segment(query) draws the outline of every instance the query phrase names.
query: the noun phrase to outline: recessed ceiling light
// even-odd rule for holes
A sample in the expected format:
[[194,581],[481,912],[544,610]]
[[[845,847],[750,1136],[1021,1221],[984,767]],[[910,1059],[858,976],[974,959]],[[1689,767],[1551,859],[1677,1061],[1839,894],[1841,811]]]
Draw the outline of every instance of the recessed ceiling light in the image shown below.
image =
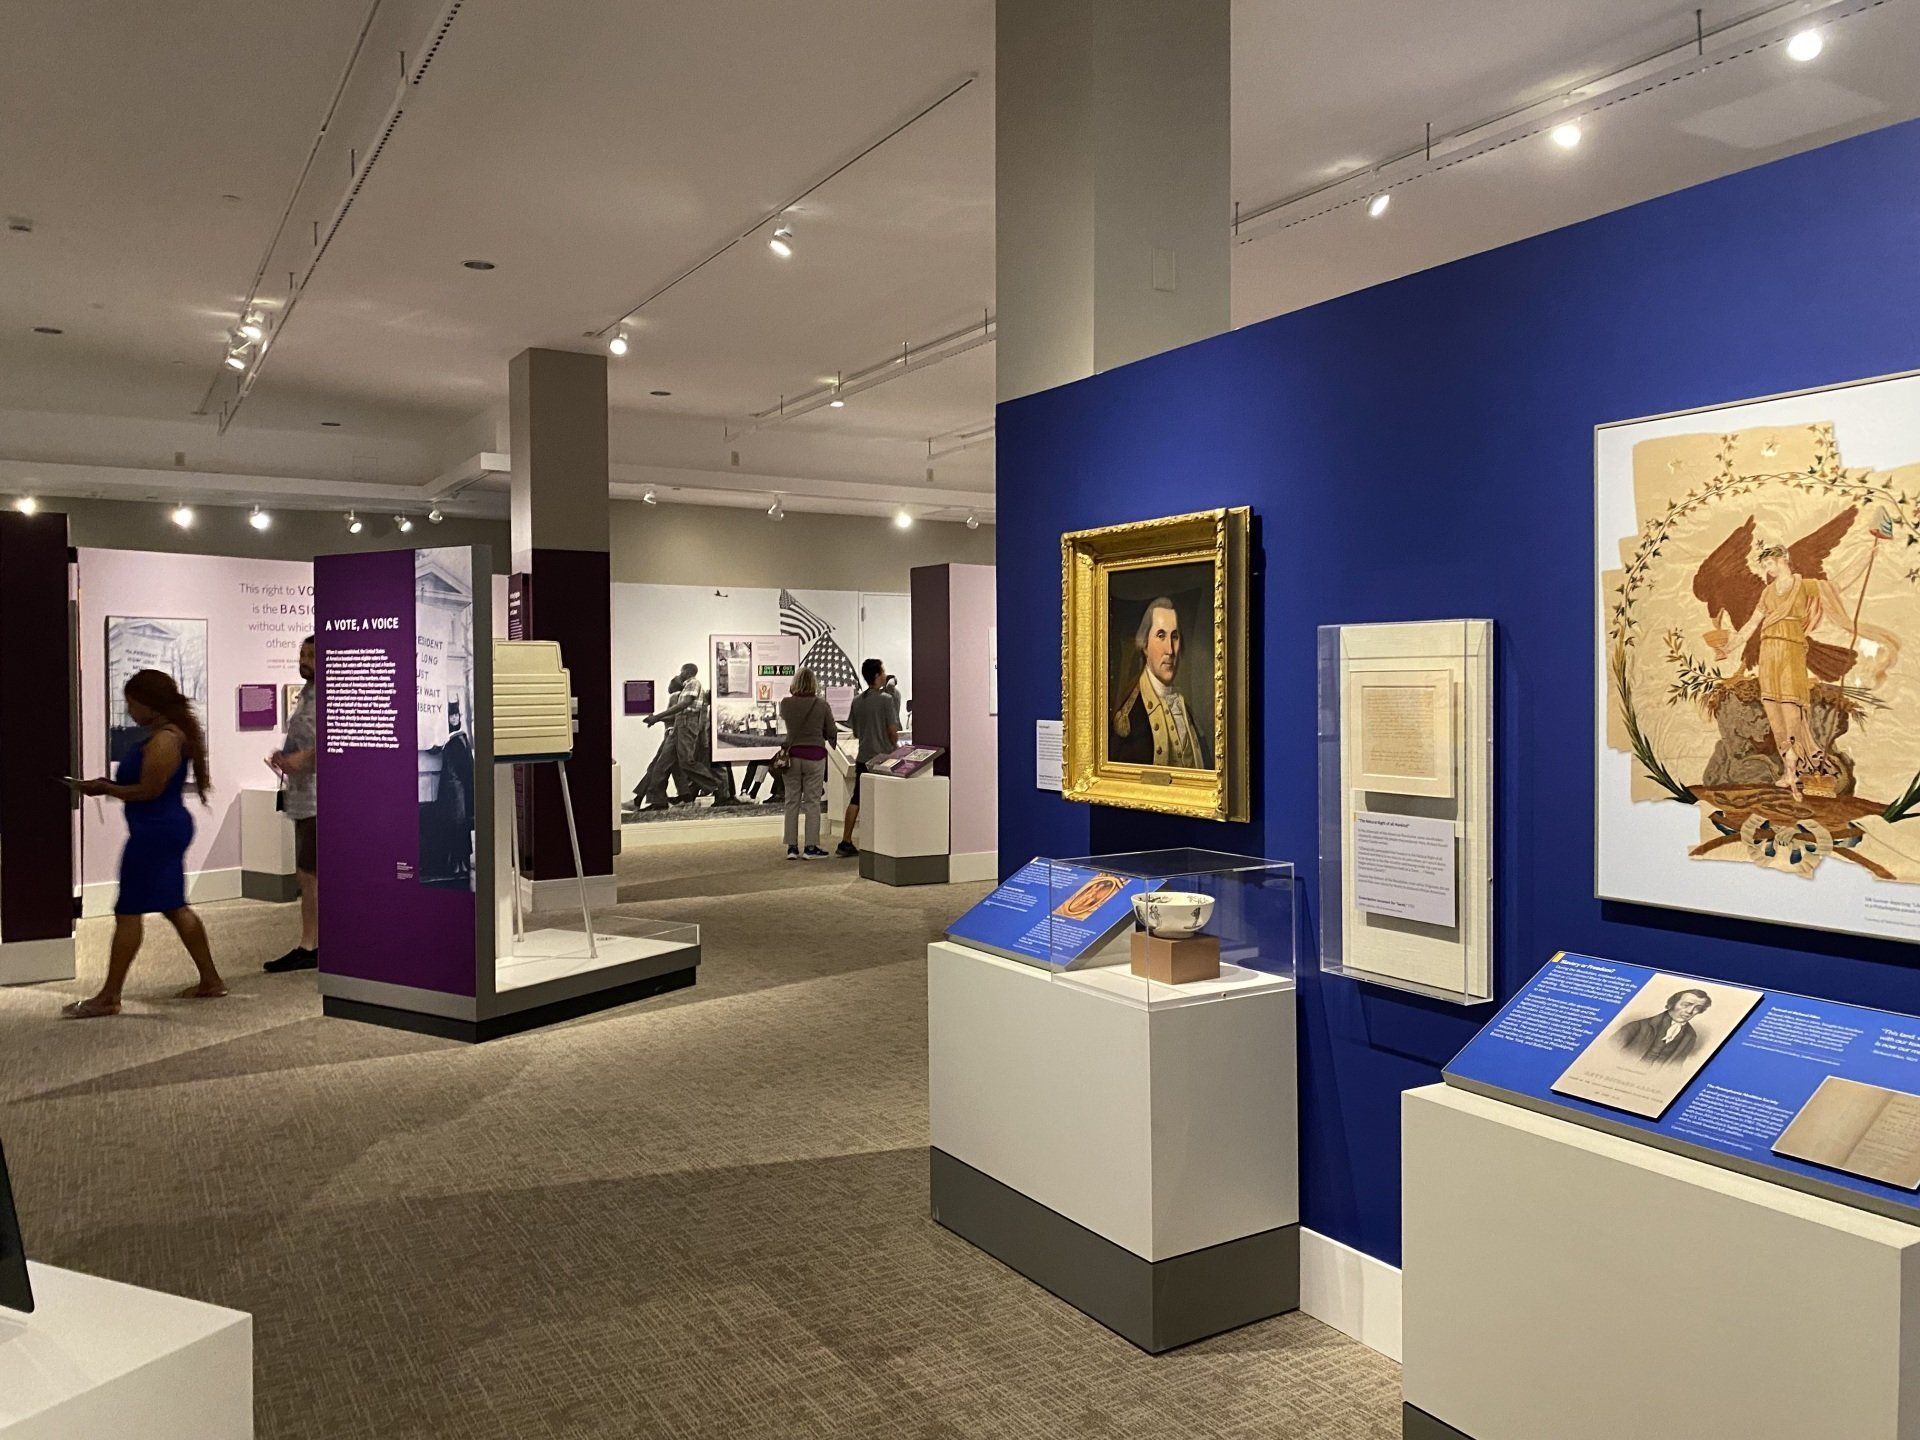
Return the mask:
[[1820,55],[1824,48],[1824,39],[1816,28],[1807,28],[1798,32],[1788,41],[1786,49],[1788,56],[1795,61],[1803,63],[1812,61]]
[[665,398],[670,396],[673,392],[663,389],[656,389],[649,392],[653,397]]
[[58,327],[39,325],[33,327],[34,333],[49,335],[59,335],[64,334],[64,330]]
[[794,252],[793,239],[793,231],[789,225],[782,223],[775,228],[768,242],[770,250],[780,258],[790,258]]
[[183,504],[176,507],[171,513],[170,519],[178,527],[184,529],[191,528],[195,520],[195,513],[191,507]]
[[321,426],[327,428],[339,428],[343,423],[335,420],[320,421]]
[[477,271],[490,271],[496,268],[494,262],[474,259],[462,261],[463,267]]
[[1568,122],[1553,127],[1548,134],[1555,145],[1563,149],[1570,150],[1575,148],[1580,144],[1582,137],[1582,129],[1578,123]]
[[1391,195],[1385,191],[1373,196],[1367,207],[1367,213],[1370,218],[1378,218],[1385,214],[1391,203]]

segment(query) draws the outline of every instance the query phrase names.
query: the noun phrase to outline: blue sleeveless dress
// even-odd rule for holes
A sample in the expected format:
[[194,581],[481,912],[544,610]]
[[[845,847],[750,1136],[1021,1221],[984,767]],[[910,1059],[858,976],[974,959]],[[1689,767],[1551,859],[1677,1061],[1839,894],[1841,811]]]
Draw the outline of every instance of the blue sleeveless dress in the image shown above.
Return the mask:
[[[183,858],[194,833],[194,822],[183,800],[183,790],[190,766],[185,755],[160,795],[152,800],[125,803],[124,808],[129,834],[121,859],[115,914],[170,913],[187,905]],[[113,776],[117,784],[131,785],[139,782],[147,740],[123,756]]]

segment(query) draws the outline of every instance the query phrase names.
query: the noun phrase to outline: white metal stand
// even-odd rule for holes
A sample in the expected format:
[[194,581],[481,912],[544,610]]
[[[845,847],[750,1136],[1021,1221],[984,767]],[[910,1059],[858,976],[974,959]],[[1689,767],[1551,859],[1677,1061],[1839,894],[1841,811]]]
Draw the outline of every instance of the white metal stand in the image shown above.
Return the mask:
[[[557,757],[552,761],[558,770],[589,956],[596,959],[598,955],[584,874],[583,862],[564,758]],[[526,933],[520,886],[521,872],[518,842],[517,785],[515,791],[515,813],[509,826],[509,834],[514,934],[516,942],[524,939]],[[515,760],[507,763],[522,764],[542,763],[537,761]]]

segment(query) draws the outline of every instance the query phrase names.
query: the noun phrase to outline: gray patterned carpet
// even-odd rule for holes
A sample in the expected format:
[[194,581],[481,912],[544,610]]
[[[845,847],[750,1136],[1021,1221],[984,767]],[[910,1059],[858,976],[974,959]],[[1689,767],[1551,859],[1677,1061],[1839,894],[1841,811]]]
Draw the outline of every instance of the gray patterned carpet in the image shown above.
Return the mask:
[[[218,1003],[165,1000],[191,973],[170,932],[150,938],[121,1019],[75,1025],[52,1018],[79,985],[0,991],[0,1117],[31,1253],[47,1262],[236,1307],[254,1314],[261,1437],[891,1437],[1398,1437],[1398,1370],[1311,1319],[1288,1317],[1151,1359],[927,1220],[924,943],[983,886],[891,889],[857,880],[848,864],[787,865],[766,840],[649,847],[621,858],[622,905],[703,925],[706,961],[693,991],[476,1048],[319,1017],[313,976],[262,976],[257,966],[293,939],[291,909],[236,901],[204,911],[235,995]],[[105,922],[82,926],[83,975],[96,977],[105,957]]]

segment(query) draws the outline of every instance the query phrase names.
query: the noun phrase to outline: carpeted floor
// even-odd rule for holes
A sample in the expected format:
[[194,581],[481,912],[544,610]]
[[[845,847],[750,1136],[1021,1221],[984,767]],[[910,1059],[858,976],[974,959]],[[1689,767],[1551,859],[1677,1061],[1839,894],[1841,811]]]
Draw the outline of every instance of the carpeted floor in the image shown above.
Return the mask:
[[[257,965],[292,941],[292,908],[233,902],[204,911],[235,995],[214,1003],[162,999],[191,976],[171,932],[157,927],[118,1020],[61,1024],[53,1015],[82,985],[0,990],[0,1117],[30,1252],[39,1260],[248,1310],[256,1317],[257,1410],[261,1437],[861,1437],[1302,1437],[1378,1440],[1399,1436],[1397,1367],[1298,1314],[1151,1359],[927,1219],[924,944],[984,886],[895,889],[859,881],[847,863],[790,865],[763,839],[649,847],[621,858],[623,908],[702,924],[705,961],[692,991],[477,1048],[319,1017],[313,976],[262,976]],[[96,979],[104,960],[106,921],[82,925],[83,978]]]

